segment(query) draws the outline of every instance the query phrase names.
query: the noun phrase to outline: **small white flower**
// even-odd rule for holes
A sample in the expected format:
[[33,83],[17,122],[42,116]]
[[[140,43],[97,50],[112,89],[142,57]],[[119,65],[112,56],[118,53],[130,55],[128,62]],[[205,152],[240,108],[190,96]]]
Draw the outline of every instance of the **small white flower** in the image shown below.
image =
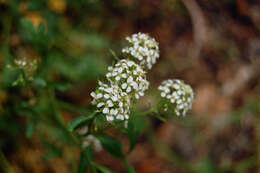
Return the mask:
[[129,86],[126,91],[128,94],[131,90],[131,87]]
[[138,60],[140,63],[140,65],[144,66],[149,69],[151,69],[153,64],[155,64],[157,59],[159,58],[159,48],[158,44],[155,40],[155,39],[150,37],[149,35],[142,33],[136,33],[138,34],[134,34],[130,37],[126,37],[126,39],[130,45],[129,46],[122,49],[122,52],[127,54],[132,55],[133,59]]
[[96,98],[96,96],[95,92],[91,92],[91,94],[90,95],[94,98]]
[[101,102],[97,104],[97,106],[98,108],[103,106],[105,103]]
[[177,116],[181,115],[185,116],[187,111],[192,108],[192,103],[194,98],[194,94],[192,88],[188,85],[183,82],[184,81],[178,80],[164,80],[158,88],[161,92],[160,94],[163,99],[165,99],[166,102],[164,106],[164,108],[167,112],[169,106],[173,105],[175,110],[173,111],[175,112]]
[[165,91],[164,93],[163,91],[161,94],[161,97],[165,97],[166,95]]
[[105,94],[104,97],[106,99],[108,99],[109,98],[109,94]]
[[120,79],[120,77],[118,76],[115,78],[118,82]]
[[102,112],[105,114],[107,114],[109,111],[109,109],[105,107]]
[[97,96],[97,98],[102,98],[104,96],[100,93],[98,93]]
[[127,87],[127,83],[123,83],[122,85],[122,89],[126,89]]
[[111,100],[108,100],[107,103],[108,107],[113,107],[114,105]]

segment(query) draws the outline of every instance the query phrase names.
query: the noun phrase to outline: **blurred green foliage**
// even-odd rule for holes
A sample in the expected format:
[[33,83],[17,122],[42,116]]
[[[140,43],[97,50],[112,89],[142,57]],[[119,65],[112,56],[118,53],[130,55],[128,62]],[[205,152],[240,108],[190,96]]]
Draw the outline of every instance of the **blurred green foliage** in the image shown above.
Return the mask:
[[[85,16],[92,15],[98,11],[102,10],[99,1],[55,1],[36,0],[22,1],[12,0],[12,1],[0,1],[0,36],[1,40],[0,47],[1,68],[0,103],[0,150],[4,152],[7,157],[11,153],[17,150],[25,143],[27,138],[37,137],[43,143],[41,144],[46,150],[46,154],[42,156],[45,160],[49,160],[55,157],[64,157],[64,149],[70,145],[76,143],[67,128],[61,111],[64,106],[70,110],[76,110],[75,116],[79,114],[87,116],[86,111],[78,106],[74,106],[73,100],[68,100],[68,103],[64,103],[57,95],[63,95],[64,92],[73,92],[77,90],[75,87],[84,86],[86,82],[93,81],[104,75],[106,65],[110,55],[108,49],[112,46],[110,39],[102,33],[94,29],[88,29],[84,26],[80,26]],[[25,76],[26,79],[20,81],[19,76],[28,70],[27,68],[20,70],[6,67],[13,66],[15,60],[23,62],[33,60],[37,60],[37,70],[31,77]],[[69,13],[74,13],[75,16],[71,21]],[[68,14],[64,14],[67,7]]]
[[[114,41],[109,31],[114,30],[119,23],[116,17],[108,17],[112,12],[105,10],[102,0],[28,0],[0,0],[0,172],[13,173],[13,167],[7,160],[12,160],[14,155],[18,157],[23,147],[38,146],[42,153],[42,164],[50,164],[52,159],[61,158],[71,172],[83,173],[87,171],[110,173],[109,169],[93,161],[94,153],[90,147],[74,152],[75,147],[80,147],[76,137],[72,132],[84,123],[91,123],[93,116],[93,108],[86,106],[89,101],[89,90],[94,88],[96,81],[104,76],[107,65],[113,61],[109,52],[110,48],[118,52],[119,41]],[[122,144],[113,137],[98,133],[97,136],[108,153],[117,157],[123,164],[128,172],[134,172],[133,168],[127,163],[125,154],[131,153],[140,138],[149,141],[155,149],[162,153],[169,162],[185,172],[206,173],[224,173],[235,172],[239,173],[246,172],[251,168],[259,166],[256,158],[258,153],[252,148],[253,154],[241,160],[223,166],[216,161],[212,155],[204,155],[193,162],[182,157],[177,150],[167,146],[155,136],[154,127],[159,120],[150,120],[142,115],[141,111],[137,110],[132,115],[127,129],[122,126],[120,130],[128,137],[129,147],[127,152],[123,151]],[[256,115],[260,112],[260,104],[258,98],[249,102],[239,109],[232,111],[226,120],[226,126],[233,125],[240,125],[242,119],[249,113]],[[187,118],[181,120],[176,118],[172,120],[177,125],[189,128],[195,141],[199,141],[197,145],[204,142],[205,138],[198,129],[198,125],[203,127],[207,123],[196,117]],[[32,80],[24,76],[25,80],[17,80],[24,71],[10,68],[7,66],[13,66],[15,61],[23,59],[37,60],[37,69],[32,76]],[[139,14],[131,11],[139,2],[135,2],[128,6],[117,0],[113,0],[110,5],[116,9],[114,13],[121,15],[123,10],[126,16],[130,16],[135,19]],[[172,10],[177,10],[178,15],[183,14],[188,16],[180,2],[176,0],[165,3]],[[98,130],[105,128],[109,125],[103,126],[104,117],[100,116],[95,119]],[[22,172],[34,172],[35,170],[27,168],[23,163],[16,163]],[[259,137],[260,125],[256,124],[256,138]],[[258,138],[249,148],[257,147],[259,140]],[[137,20],[135,24],[139,26],[146,25]],[[39,167],[39,172],[50,172],[47,167],[42,171]],[[158,16],[165,16],[164,12]],[[18,81],[15,86],[14,81]]]

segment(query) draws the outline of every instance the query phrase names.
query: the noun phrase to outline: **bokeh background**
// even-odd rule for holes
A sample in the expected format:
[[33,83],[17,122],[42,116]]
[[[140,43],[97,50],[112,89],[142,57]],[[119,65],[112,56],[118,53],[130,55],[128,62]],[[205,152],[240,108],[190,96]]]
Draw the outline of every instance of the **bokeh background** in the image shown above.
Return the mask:
[[[70,173],[75,171],[79,157],[79,149],[72,144],[60,120],[66,123],[77,116],[89,114],[86,108],[90,102],[89,93],[96,87],[97,81],[103,78],[107,68],[114,60],[109,51],[114,50],[120,57],[125,37],[137,32],[145,32],[156,39],[160,46],[160,57],[157,63],[148,73],[148,78],[151,83],[151,87],[146,96],[139,101],[139,109],[145,109],[157,99],[153,94],[160,82],[169,78],[178,78],[193,86],[195,93],[195,99],[192,111],[185,117],[174,117],[167,115],[169,119],[166,124],[154,118],[140,120],[140,126],[144,129],[133,152],[127,158],[138,173],[246,173],[256,173],[260,171],[260,33],[260,2],[256,0],[111,0],[0,0],[0,164],[0,172],[7,173],[53,173]],[[38,64],[37,71],[32,70],[34,77],[33,85],[12,84],[19,78],[19,71],[8,68],[15,59],[23,59],[27,61],[37,60]],[[122,163],[102,150],[96,154],[95,161],[117,172],[125,172]],[[114,129],[108,132],[116,136],[126,146],[127,138]]]

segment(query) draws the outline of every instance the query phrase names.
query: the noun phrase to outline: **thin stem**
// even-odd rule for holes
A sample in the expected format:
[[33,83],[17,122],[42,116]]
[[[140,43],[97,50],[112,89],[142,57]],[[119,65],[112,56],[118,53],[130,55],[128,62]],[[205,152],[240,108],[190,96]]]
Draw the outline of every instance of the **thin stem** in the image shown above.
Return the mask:
[[154,112],[158,111],[158,106],[154,106],[152,107],[146,111],[142,112],[141,115],[150,115],[152,113],[156,113]]
[[162,105],[158,104],[157,105],[152,107],[148,110],[144,112],[143,112],[140,114],[144,116],[148,115],[153,116],[157,118],[163,122],[166,122],[167,121],[164,117],[160,116],[159,111],[159,110],[161,106]]
[[116,59],[118,62],[120,60],[118,56],[116,54],[112,49],[109,49],[110,52],[114,59]]

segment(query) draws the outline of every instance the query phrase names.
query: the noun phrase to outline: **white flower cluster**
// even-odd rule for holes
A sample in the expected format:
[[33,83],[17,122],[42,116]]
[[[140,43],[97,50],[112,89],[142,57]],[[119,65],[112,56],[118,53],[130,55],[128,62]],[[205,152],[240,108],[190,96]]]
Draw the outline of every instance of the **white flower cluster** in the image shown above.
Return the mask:
[[[124,59],[120,60],[113,66],[108,67],[108,73],[106,74],[106,78],[109,84],[105,84],[99,81],[99,85],[95,92],[92,92],[91,95],[93,98],[92,104],[96,105],[97,109],[97,112],[100,112],[104,114],[109,122],[116,120],[126,120],[129,118],[130,110],[130,105],[131,101],[139,99],[149,87],[149,83],[146,78],[146,71],[143,70],[144,66],[151,70],[152,65],[156,62],[156,60],[159,56],[159,49],[158,44],[155,39],[150,37],[146,34],[138,33],[126,38],[131,45],[121,50],[125,53],[130,54],[132,59]],[[140,60],[136,62],[135,60]]]
[[126,37],[126,39],[130,44],[131,45],[123,49],[122,50],[123,53],[130,54],[133,58],[138,60],[140,63],[140,65],[144,66],[149,69],[151,69],[153,64],[155,64],[157,59],[158,57],[159,59],[159,48],[158,44],[155,40],[155,39],[150,37],[149,35],[142,33],[136,33],[138,34],[134,34],[130,37]]
[[98,140],[95,136],[91,135],[88,135],[84,137],[83,136],[82,147],[85,148],[89,146],[93,146],[95,151],[99,152],[100,151],[102,150],[102,146],[99,140],[99,138]]
[[132,95],[137,99],[139,99],[139,97],[144,95],[144,91],[148,89],[149,85],[149,83],[146,78],[146,72],[138,65],[134,62],[130,60],[125,59],[121,59],[113,68],[112,66],[108,67],[108,71],[109,71],[106,75],[107,79],[111,82],[111,84],[119,86],[122,91],[126,94],[131,96]]
[[162,82],[162,83],[158,88],[161,92],[161,96],[166,102],[164,106],[165,106],[165,110],[167,110],[169,106],[169,105],[173,105],[175,109],[174,111],[178,116],[181,115],[185,116],[188,110],[191,109],[193,100],[194,99],[194,95],[193,91],[191,87],[180,80],[170,80],[170,79]]
[[106,115],[106,119],[110,122],[116,119],[120,120],[124,120],[129,118],[130,106],[130,99],[127,93],[123,92],[121,88],[120,89],[118,85],[108,85],[101,82],[99,82],[99,87],[95,90],[97,91],[90,93],[93,98],[92,104],[96,105],[98,110],[97,111],[101,112]]
[[99,140],[99,138],[98,140],[95,136],[88,134],[87,136],[87,134],[89,130],[88,126],[86,125],[82,127],[81,126],[78,130],[77,128],[77,133],[82,136],[83,136],[82,141],[82,148],[85,148],[89,146],[93,146],[95,151],[99,152],[100,151],[102,150],[102,146]]

